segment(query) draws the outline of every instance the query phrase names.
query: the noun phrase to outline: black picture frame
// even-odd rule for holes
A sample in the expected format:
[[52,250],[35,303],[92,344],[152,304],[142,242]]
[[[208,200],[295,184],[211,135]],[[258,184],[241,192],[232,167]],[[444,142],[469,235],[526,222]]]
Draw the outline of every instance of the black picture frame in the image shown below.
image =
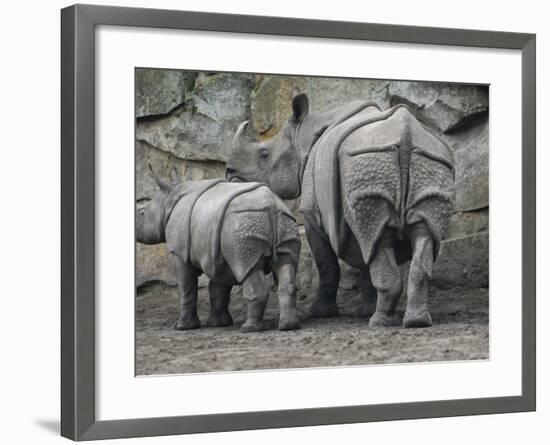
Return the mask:
[[[534,411],[536,407],[536,174],[536,97],[535,56],[536,38],[534,34],[439,28],[210,13],[82,5],[74,5],[61,11],[61,308],[61,435],[74,440],[83,440],[317,425],[514,412]],[[263,34],[289,36],[514,49],[521,51],[522,67],[522,394],[518,396],[338,407],[99,421],[95,417],[95,155],[94,135],[95,95],[95,28],[99,25],[107,25]]]

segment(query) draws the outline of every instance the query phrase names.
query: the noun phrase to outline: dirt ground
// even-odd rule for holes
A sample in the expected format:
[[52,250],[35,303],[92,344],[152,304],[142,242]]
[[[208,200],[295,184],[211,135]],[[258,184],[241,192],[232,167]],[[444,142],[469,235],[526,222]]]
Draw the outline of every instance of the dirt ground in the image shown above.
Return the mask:
[[[245,320],[246,308],[240,290],[234,291],[229,307],[235,324],[225,328],[204,328],[188,331],[177,331],[172,328],[178,315],[176,289],[155,283],[138,294],[136,305],[136,375],[222,371],[338,366],[415,362],[489,359],[488,289],[457,289],[433,292],[429,303],[434,323],[432,327],[421,329],[386,328],[370,329],[367,320],[355,316],[359,291],[340,291],[338,299],[341,316],[330,319],[307,319],[306,310],[312,297],[300,296],[298,300],[301,323],[301,330],[280,333],[277,329],[278,310],[276,294],[272,293],[266,313],[267,330],[260,333],[240,333],[239,328]],[[209,309],[207,289],[199,290],[199,318],[206,321]],[[403,300],[398,311],[403,312]]]

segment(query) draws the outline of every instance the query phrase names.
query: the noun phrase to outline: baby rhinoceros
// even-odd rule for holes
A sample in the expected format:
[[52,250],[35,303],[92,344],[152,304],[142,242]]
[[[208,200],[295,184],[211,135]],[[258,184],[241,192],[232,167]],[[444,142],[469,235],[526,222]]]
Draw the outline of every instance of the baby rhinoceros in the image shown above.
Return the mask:
[[301,244],[297,226],[294,218],[283,202],[263,183],[230,183],[223,179],[216,179],[179,182],[174,168],[170,173],[170,180],[157,176],[149,164],[150,173],[159,187],[158,191],[146,205],[136,210],[136,236],[138,242],[149,244],[165,243],[174,261],[180,301],[180,315],[174,327],[179,330],[200,328],[200,321],[197,315],[197,283],[199,275],[203,273],[210,279],[209,292],[211,311],[207,321],[207,326],[228,326],[234,323],[228,309],[230,294],[233,285],[243,285],[243,294],[247,302],[247,320],[241,327],[242,332],[255,332],[263,329],[263,315],[269,295],[269,287],[265,274],[272,271],[278,286],[278,296],[280,309],[279,330],[299,329],[296,306],[296,274]]

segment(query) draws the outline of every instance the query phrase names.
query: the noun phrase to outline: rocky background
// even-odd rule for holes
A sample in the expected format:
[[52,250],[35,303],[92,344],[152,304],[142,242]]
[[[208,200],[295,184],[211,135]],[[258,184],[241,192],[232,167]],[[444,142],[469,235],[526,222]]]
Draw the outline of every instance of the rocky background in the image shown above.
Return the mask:
[[[309,96],[311,111],[319,111],[358,99],[373,101],[385,109],[402,102],[414,110],[418,118],[448,143],[455,157],[456,181],[456,203],[448,234],[434,268],[432,286],[440,290],[457,288],[468,289],[488,287],[489,205],[488,177],[488,86],[439,83],[244,74],[236,73],[213,73],[147,69],[139,69],[136,74],[136,158],[137,202],[147,200],[155,191],[155,184],[146,171],[147,160],[158,173],[167,175],[171,167],[175,167],[184,181],[223,176],[225,164],[235,130],[242,121],[250,119],[261,138],[269,138],[277,133],[290,114],[290,90],[296,85]],[[163,245],[147,246],[137,243],[136,282],[139,294],[144,294],[149,285],[175,286],[174,272]],[[299,298],[314,292],[319,278],[304,235],[299,274]],[[358,271],[343,264],[341,290],[350,291],[357,289]],[[299,201],[287,203],[300,222]],[[201,276],[201,287],[208,282]]]

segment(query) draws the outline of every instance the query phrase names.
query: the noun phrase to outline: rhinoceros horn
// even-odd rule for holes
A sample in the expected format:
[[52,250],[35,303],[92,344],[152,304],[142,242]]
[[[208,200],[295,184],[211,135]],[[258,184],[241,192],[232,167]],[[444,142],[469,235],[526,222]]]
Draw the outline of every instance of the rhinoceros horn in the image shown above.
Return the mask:
[[148,164],[148,168],[151,175],[151,176],[162,191],[169,191],[171,188],[170,184],[164,179],[155,173],[149,161]]
[[242,122],[239,126],[233,139],[233,147],[237,147],[242,143],[240,142],[244,142],[244,136],[249,120]]

